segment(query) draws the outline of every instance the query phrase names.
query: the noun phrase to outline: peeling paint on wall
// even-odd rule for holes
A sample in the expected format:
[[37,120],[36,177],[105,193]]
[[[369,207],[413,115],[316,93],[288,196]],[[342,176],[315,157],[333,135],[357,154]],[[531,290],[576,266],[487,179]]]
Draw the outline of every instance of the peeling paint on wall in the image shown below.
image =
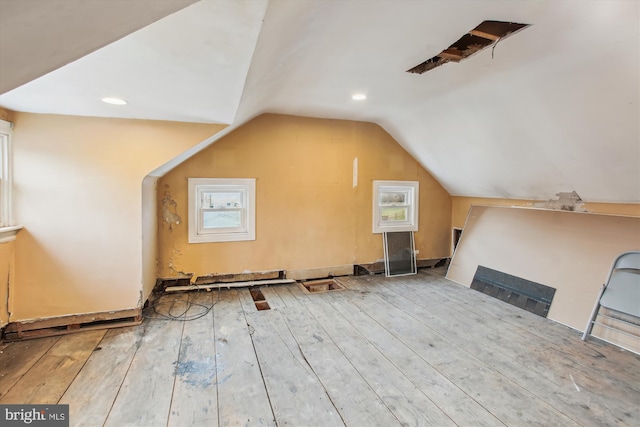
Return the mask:
[[179,258],[182,256],[181,250],[174,247],[174,248],[168,261],[167,266],[171,273],[171,277],[187,277],[191,278],[193,275],[193,273],[185,273],[182,269]]
[[14,256],[14,240],[0,244],[0,328],[2,328],[10,322],[12,318],[11,307],[12,298],[11,293],[15,287],[13,283],[15,279],[14,272],[15,259]]
[[[5,306],[2,307],[3,311],[6,307],[6,311],[7,321],[11,320],[10,302],[11,282],[11,264],[9,264],[7,273],[6,288],[6,301],[4,302]],[[4,321],[0,320],[0,325],[4,325]]]
[[533,207],[537,208],[581,212],[589,212],[584,207],[584,203],[578,194],[574,191],[571,192],[562,192],[555,194],[558,198],[557,200],[551,199],[549,201],[533,203]]
[[174,224],[178,226],[181,222],[181,217],[177,213],[177,203],[172,197],[169,189],[169,185],[165,185],[164,190],[162,202],[162,214],[163,222],[168,223],[170,232],[171,230],[172,232]]

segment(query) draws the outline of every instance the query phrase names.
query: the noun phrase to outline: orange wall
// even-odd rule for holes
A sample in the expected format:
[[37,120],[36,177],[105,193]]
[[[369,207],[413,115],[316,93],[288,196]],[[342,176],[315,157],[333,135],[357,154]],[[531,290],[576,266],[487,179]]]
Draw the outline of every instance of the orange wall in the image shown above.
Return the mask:
[[[0,244],[0,327],[2,327],[8,323],[9,315],[8,298],[9,288],[11,283],[14,279],[15,260],[14,255],[14,241],[3,243]],[[0,107],[0,119],[6,121],[12,122],[13,120],[14,112]]]
[[[159,245],[160,277],[170,277],[189,272],[199,275],[275,269],[300,270],[373,262],[383,257],[381,234],[372,234],[372,180],[420,180],[420,220],[415,242],[420,258],[445,257],[449,255],[451,218],[451,197],[426,171],[379,126],[369,123],[308,118],[268,114],[253,120],[226,136],[164,176],[158,184],[159,216],[160,225]],[[188,177],[243,178],[256,178],[256,241],[188,244],[187,181]],[[162,198],[172,199],[176,204],[176,212],[182,219],[179,224],[163,222]],[[353,188],[353,160],[358,156],[358,186]]]
[[142,285],[142,183],[145,176],[157,167],[222,129],[224,125],[209,125],[171,122],[15,113],[13,138],[14,160],[15,206],[16,221],[25,227],[15,240],[15,280],[10,290],[12,312],[11,321],[53,316],[134,308],[140,305]]
[[13,121],[13,117],[15,113],[11,110],[9,110],[0,107],[0,119],[2,120],[9,121],[9,122]]
[[[521,207],[532,207],[534,203],[538,203],[541,201],[531,200],[488,198],[466,197],[454,196],[452,199],[452,226],[462,228],[464,226],[469,210],[472,205],[494,206]],[[595,213],[620,215],[640,217],[640,204],[593,203],[585,202],[584,207],[588,212]]]
[[4,326],[8,323],[9,317],[8,297],[11,284],[13,281],[15,276],[14,271],[15,262],[14,253],[15,241],[11,241],[4,243],[0,243],[0,327]]

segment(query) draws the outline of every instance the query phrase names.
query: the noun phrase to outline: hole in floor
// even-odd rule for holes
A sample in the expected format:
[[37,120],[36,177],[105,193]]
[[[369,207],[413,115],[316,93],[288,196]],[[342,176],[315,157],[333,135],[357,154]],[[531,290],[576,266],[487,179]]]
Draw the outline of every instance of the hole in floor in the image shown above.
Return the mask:
[[301,283],[305,291],[311,293],[315,293],[333,291],[343,290],[346,288],[341,284],[333,279],[325,279],[323,280],[309,281]]
[[253,300],[254,301],[261,301],[266,300],[266,299],[260,289],[253,289],[251,290],[250,291],[251,296]]
[[255,301],[255,305],[258,311],[266,310],[270,310],[270,307],[267,301]]
[[256,307],[258,311],[266,310],[270,310],[270,307],[263,293],[258,289],[253,289],[249,291]]

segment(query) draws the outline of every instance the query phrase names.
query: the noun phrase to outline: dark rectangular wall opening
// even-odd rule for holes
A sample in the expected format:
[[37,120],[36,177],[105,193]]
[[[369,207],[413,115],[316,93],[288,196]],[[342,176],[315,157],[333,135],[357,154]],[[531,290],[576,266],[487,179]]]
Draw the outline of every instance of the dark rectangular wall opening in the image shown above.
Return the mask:
[[543,317],[547,317],[548,312],[555,293],[556,289],[551,287],[514,276],[482,266],[478,267],[471,284],[471,288]]

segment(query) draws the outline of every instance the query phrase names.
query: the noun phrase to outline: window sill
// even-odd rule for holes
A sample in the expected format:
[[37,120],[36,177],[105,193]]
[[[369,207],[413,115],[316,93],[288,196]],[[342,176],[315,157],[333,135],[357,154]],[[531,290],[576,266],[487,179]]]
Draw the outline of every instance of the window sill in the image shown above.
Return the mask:
[[23,228],[22,224],[17,226],[0,227],[0,243],[4,243],[12,241],[16,239],[16,237],[17,233]]

